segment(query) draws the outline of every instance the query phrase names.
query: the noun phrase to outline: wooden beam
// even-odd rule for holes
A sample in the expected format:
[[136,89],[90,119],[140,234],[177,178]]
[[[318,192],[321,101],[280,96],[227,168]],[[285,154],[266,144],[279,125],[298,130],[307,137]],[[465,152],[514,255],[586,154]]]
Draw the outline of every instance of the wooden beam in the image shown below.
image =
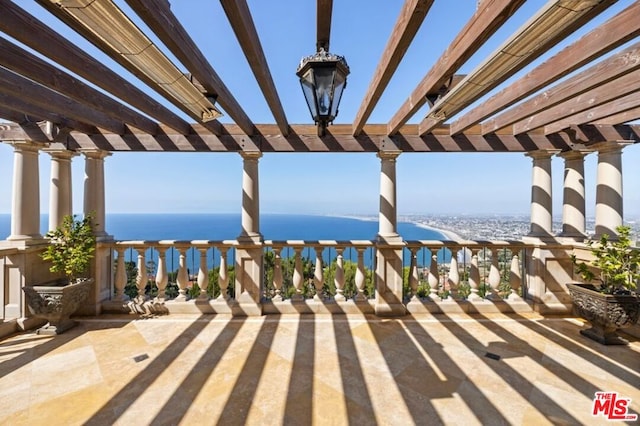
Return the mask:
[[433,0],[407,0],[402,9],[375,71],[372,80],[360,106],[353,124],[353,135],[358,135],[375,107],[420,27],[433,3]]
[[234,31],[247,60],[261,89],[267,103],[282,134],[287,136],[288,132],[288,122],[269,69],[260,40],[258,35],[248,6],[246,0],[221,0],[222,5]]
[[430,131],[440,123],[455,115],[509,78],[586,23],[616,2],[618,0],[602,0],[595,3],[576,1],[563,2],[559,1],[550,2],[537,14],[528,21],[502,45],[475,69],[453,90],[447,93],[430,111],[420,124],[419,131],[421,135]]
[[[636,92],[628,95],[586,110],[551,123],[547,124],[544,129],[545,134],[555,133],[572,126],[596,122],[607,117],[615,116],[628,111],[632,111],[640,107],[640,95]],[[614,124],[619,124],[629,120],[624,120]]]
[[327,52],[329,52],[332,15],[332,10],[333,0],[317,0],[317,22],[316,51],[318,51],[322,48]]
[[524,2],[524,0],[485,0],[447,48],[400,108],[388,123],[388,134],[393,136],[425,103],[427,94],[436,92],[484,43]]
[[454,134],[465,130],[473,125],[510,106],[585,65],[595,59],[627,42],[640,34],[640,2],[636,2],[600,26],[596,28],[552,57],[500,92],[451,123],[451,132]]
[[155,134],[158,130],[158,124],[146,117],[85,84],[76,78],[40,59],[23,49],[0,37],[0,62],[4,67],[45,86],[61,94],[106,114],[117,120],[122,121],[150,134]]
[[[606,59],[526,101],[521,103],[482,124],[483,133],[489,133],[539,114],[548,109],[606,84],[610,86],[622,86],[624,81],[638,81],[632,77],[618,83],[621,79],[630,74],[636,74],[640,67],[640,61],[636,59],[640,56],[640,43],[636,43],[628,48]],[[585,105],[585,109],[589,108],[595,105]],[[619,92],[625,88],[615,88]],[[566,117],[570,114],[558,118]]]
[[640,91],[640,72],[632,72],[616,80],[600,86],[580,95],[572,97],[565,101],[543,111],[536,113],[513,125],[513,133],[518,134],[542,127],[548,124],[600,105]]
[[254,134],[255,129],[253,123],[233,96],[182,25],[171,11],[169,3],[165,0],[126,0],[129,5],[143,20],[176,57],[202,85],[211,95],[217,95],[217,102],[225,111],[243,130],[248,135]]
[[21,97],[8,94],[0,91],[0,103],[7,115],[1,115],[6,119],[11,120],[19,124],[27,117],[27,121],[49,121],[61,127],[71,129],[88,134],[97,133],[98,129],[92,125],[74,120],[51,111],[50,105],[45,107],[39,107]]
[[605,118],[602,118],[595,121],[591,124],[602,125],[614,125],[626,123],[640,119],[640,107],[634,109],[612,115]]
[[43,55],[47,57],[134,107],[179,132],[189,133],[190,127],[188,123],[137,88],[131,83],[100,63],[31,15],[9,0],[0,0],[0,9],[2,9],[2,19],[0,19],[0,30]]
[[127,131],[126,126],[122,122],[115,120],[103,113],[92,109],[81,103],[60,94],[12,72],[4,68],[0,67],[0,93],[5,93],[23,99],[27,102],[36,106],[42,109],[50,109],[55,108],[56,112],[62,115],[78,121],[91,124],[117,134],[122,134]]

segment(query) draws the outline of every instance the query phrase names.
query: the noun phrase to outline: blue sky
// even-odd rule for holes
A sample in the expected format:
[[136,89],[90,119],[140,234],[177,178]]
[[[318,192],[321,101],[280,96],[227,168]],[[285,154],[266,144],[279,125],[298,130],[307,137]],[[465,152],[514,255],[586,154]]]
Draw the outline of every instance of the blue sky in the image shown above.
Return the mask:
[[[240,212],[242,164],[239,154],[219,153],[114,153],[105,163],[107,212],[196,212],[229,213]],[[530,205],[531,160],[522,154],[422,154],[401,154],[397,165],[399,214],[444,214],[448,213],[489,214],[528,214]],[[380,161],[374,154],[266,154],[260,161],[260,199],[262,213],[347,214],[376,214],[378,210]],[[315,46],[315,1],[276,1],[250,0],[249,4],[278,90],[290,124],[309,123],[310,118],[295,72],[300,57],[313,53]],[[402,5],[400,0],[369,0],[365,9],[360,1],[334,1],[331,51],[345,56],[351,68],[348,84],[343,96],[337,123],[352,123]],[[255,123],[271,123],[273,119],[219,3],[213,0],[171,1],[172,10],[183,22],[217,72]],[[370,119],[369,123],[386,123],[393,115],[475,10],[476,0],[435,1],[436,2]],[[640,148],[639,144],[625,149],[623,157],[625,217],[640,216]],[[481,58],[503,42],[508,32],[518,27],[546,2],[540,0],[529,0],[489,42],[489,46],[484,48],[463,66],[462,73],[472,70]],[[0,214],[11,210],[12,147],[0,143]],[[17,0],[18,4],[46,22],[89,51],[96,50],[42,10],[35,2]],[[594,213],[596,154],[586,158],[587,217]],[[84,163],[79,156],[73,162],[74,210],[82,211]],[[563,160],[553,158],[554,193],[554,215],[561,215]],[[48,210],[49,156],[41,154],[41,211]],[[633,2],[620,1],[602,16],[604,20]],[[107,60],[115,70],[137,81],[112,61]],[[424,108],[409,123],[418,123],[425,113]],[[563,47],[563,43],[535,63],[540,62]],[[595,23],[580,30],[575,36],[584,35]],[[139,84],[142,89],[153,95],[152,91]]]

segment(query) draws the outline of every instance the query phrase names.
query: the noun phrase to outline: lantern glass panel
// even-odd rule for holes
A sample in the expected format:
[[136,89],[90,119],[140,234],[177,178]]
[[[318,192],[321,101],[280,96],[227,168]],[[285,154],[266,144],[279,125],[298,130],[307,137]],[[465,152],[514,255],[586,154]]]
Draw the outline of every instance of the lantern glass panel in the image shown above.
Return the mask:
[[315,92],[313,86],[313,73],[310,68],[300,79],[300,81],[307,105],[311,114],[315,121],[317,121],[318,114],[316,108]]
[[346,85],[346,76],[340,72],[336,72],[335,79],[335,85],[333,97],[333,101],[331,111],[331,121],[336,117],[338,113],[338,109],[343,91]]
[[316,95],[318,112],[318,117],[329,117],[331,110],[331,105],[333,97],[333,82],[335,71],[335,67],[319,67],[314,70],[315,72]]

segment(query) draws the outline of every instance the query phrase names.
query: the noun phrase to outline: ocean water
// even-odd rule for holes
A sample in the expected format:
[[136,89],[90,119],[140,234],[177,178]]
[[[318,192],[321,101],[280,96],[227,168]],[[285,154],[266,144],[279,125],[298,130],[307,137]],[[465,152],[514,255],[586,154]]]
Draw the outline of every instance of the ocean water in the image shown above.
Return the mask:
[[[236,214],[108,214],[106,218],[106,231],[117,240],[221,240],[237,238],[241,230],[241,216]],[[260,217],[261,232],[265,240],[374,240],[378,230],[378,221],[345,217],[278,214],[265,214]],[[405,240],[438,240],[445,239],[444,235],[436,231],[423,228],[411,223],[400,222],[397,229]],[[5,239],[10,233],[10,214],[0,214],[0,239]],[[45,234],[48,226],[48,215],[44,214],[41,217],[41,232]]]
[[[241,231],[241,216],[236,214],[108,214],[106,218],[106,231],[116,239],[121,241],[148,240],[211,240],[215,241],[236,239]],[[376,220],[346,217],[278,214],[265,214],[260,217],[260,228],[265,240],[375,240],[378,230],[378,224]],[[413,223],[399,222],[398,231],[405,240],[441,240],[446,239],[444,235],[436,231],[420,227]],[[186,251],[186,261],[189,271],[198,271],[199,253],[193,248]],[[10,235],[10,214],[0,214],[0,241]],[[167,270],[173,271],[177,270],[179,257],[177,250],[170,248],[167,252]],[[210,249],[207,254],[207,264],[210,269],[220,264],[220,252],[216,249]],[[373,268],[375,253],[370,247],[364,253],[364,263],[369,268]],[[427,265],[430,261],[429,251],[421,250],[418,254],[418,265]],[[323,260],[328,263],[335,259],[336,253],[334,248],[326,248],[323,253]],[[357,262],[357,250],[348,247],[343,254],[344,259]],[[158,262],[158,250],[149,248],[145,253],[146,261]],[[137,261],[137,252],[131,248],[125,251],[125,261]],[[41,217],[41,234],[45,234],[48,227],[48,215],[44,214]],[[302,256],[315,261],[315,251],[306,247]],[[281,251],[284,258],[295,255],[290,247]],[[410,252],[405,249],[403,262],[407,267],[410,262]],[[228,252],[227,264],[232,265],[234,261],[234,250]],[[442,250],[438,255],[441,262],[451,257]]]

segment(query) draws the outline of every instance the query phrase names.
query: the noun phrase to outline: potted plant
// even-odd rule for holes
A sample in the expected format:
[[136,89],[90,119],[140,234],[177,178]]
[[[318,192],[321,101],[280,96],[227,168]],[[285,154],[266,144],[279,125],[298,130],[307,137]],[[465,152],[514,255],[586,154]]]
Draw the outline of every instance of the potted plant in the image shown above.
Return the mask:
[[[597,241],[589,240],[587,244],[593,257],[591,262],[578,261],[574,253],[571,257],[577,272],[586,284],[567,284],[572,299],[574,310],[577,314],[590,322],[592,328],[581,330],[582,334],[603,344],[627,344],[628,342],[616,334],[616,329],[628,327],[637,323],[640,311],[640,299],[636,291],[637,284],[640,279],[640,250],[631,246],[630,227],[626,226],[616,227],[617,239],[611,239],[606,233]],[[598,280],[596,284],[591,283]]]
[[87,269],[94,254],[96,242],[91,223],[92,219],[91,215],[87,215],[81,220],[76,220],[75,216],[68,215],[63,218],[62,226],[45,234],[50,243],[41,256],[43,260],[51,262],[50,272],[64,275],[64,277],[41,285],[24,286],[24,290],[28,307],[30,311],[34,316],[46,319],[49,323],[38,330],[37,334],[59,334],[72,327],[75,323],[70,317],[80,306],[90,293],[90,287],[93,282],[93,278],[81,278]]

